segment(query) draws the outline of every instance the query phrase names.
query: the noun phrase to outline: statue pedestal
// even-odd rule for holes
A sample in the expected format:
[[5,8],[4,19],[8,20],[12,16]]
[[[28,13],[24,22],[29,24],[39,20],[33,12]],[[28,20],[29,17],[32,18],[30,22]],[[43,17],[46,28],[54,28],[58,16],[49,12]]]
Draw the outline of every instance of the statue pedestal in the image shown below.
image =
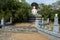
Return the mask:
[[36,16],[32,14],[30,14],[29,17],[29,22],[35,22]]

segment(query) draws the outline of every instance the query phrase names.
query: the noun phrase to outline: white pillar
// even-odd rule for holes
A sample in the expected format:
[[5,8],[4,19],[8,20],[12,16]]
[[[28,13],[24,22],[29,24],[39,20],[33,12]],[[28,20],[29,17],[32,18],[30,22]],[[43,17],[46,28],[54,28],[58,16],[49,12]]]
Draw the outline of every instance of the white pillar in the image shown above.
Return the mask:
[[59,28],[58,19],[58,17],[56,13],[54,19],[54,23],[53,32],[59,33],[57,32],[59,32]]
[[42,28],[44,28],[44,18],[42,18]]
[[10,23],[12,23],[12,17],[10,17]]
[[1,21],[1,25],[4,25],[4,17],[2,17]]
[[37,28],[39,23],[38,17],[37,19],[36,17],[35,24],[36,29]]
[[47,20],[47,23],[49,23],[49,17]]

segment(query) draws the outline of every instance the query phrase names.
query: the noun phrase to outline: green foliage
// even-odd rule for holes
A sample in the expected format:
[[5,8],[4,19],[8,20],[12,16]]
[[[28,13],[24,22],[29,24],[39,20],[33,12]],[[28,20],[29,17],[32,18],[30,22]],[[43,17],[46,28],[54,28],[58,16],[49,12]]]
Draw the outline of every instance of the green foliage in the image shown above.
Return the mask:
[[5,17],[6,21],[7,19],[8,21],[9,17],[13,17],[13,21],[14,19],[18,19],[21,20],[19,19],[23,20],[21,19],[26,20],[28,19],[28,15],[30,12],[30,5],[29,4],[25,2],[23,3],[24,2],[19,2],[19,0],[1,0],[0,5],[0,19],[3,17]]
[[50,5],[47,5],[41,4],[43,9],[39,10],[39,12],[38,13],[42,15],[43,15],[44,19],[46,20],[50,15],[51,14]]
[[52,22],[54,19],[54,17],[57,12],[59,18],[60,20],[60,9],[56,10],[52,10],[51,7],[51,5],[47,5],[41,4],[42,5],[42,9],[37,12],[42,15],[43,15],[44,19],[46,20],[48,17]]
[[42,15],[43,15],[44,19],[47,20],[45,19],[50,18],[51,21],[55,20],[54,19],[55,14],[57,13],[59,18],[60,16],[60,9],[58,10],[53,10],[51,9],[51,5],[47,5],[41,4],[43,9],[39,10],[38,13]]

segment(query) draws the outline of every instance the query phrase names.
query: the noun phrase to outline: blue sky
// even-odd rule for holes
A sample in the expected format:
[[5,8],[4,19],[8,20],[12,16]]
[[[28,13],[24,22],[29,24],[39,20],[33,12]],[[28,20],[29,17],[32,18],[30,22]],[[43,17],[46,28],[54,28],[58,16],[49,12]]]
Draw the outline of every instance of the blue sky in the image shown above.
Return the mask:
[[33,2],[42,3],[47,4],[51,4],[57,1],[58,0],[26,0],[27,2],[31,4]]

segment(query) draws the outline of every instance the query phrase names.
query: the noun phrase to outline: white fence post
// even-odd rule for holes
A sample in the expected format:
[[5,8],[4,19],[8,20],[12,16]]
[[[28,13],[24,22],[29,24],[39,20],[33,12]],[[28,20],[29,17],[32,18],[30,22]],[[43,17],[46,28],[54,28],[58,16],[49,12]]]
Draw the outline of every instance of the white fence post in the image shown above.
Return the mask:
[[37,17],[36,18],[35,23],[35,27],[38,27],[39,21]]
[[41,23],[43,29],[44,27],[44,18],[42,18],[42,25]]
[[4,26],[4,17],[2,17],[1,21],[1,25]]
[[49,17],[47,20],[47,23],[49,23]]
[[54,23],[53,32],[59,33],[57,32],[59,32],[59,28],[58,19],[58,17],[56,13],[54,19]]
[[10,17],[10,23],[12,23],[12,17]]

